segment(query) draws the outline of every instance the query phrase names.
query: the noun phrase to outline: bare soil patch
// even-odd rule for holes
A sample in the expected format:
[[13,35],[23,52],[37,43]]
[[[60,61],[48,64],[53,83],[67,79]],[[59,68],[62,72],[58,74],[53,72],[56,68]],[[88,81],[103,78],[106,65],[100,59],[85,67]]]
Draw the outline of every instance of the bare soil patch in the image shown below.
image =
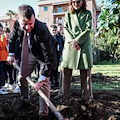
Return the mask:
[[[80,88],[79,88],[74,85],[72,85],[71,90],[71,97],[68,99],[66,99],[62,98],[58,100],[54,100],[54,96],[57,95],[58,89],[59,88],[52,89],[51,92],[51,99],[50,99],[58,110],[59,110],[64,117],[68,117],[71,120],[120,120],[120,90],[95,90],[93,91],[94,97],[94,99],[85,101],[81,99],[80,94]],[[18,111],[14,111],[14,107],[20,102],[20,95],[18,94],[11,94],[13,93],[6,95],[0,95],[0,120],[39,120],[38,115],[38,103],[39,105],[38,98],[38,94],[36,93],[32,93],[32,91],[30,95],[31,99],[30,100],[31,104],[29,107],[25,108],[25,107],[22,109]],[[97,83],[99,81],[109,82],[114,81],[119,81],[120,79],[120,78],[116,77],[112,77],[99,75],[92,75],[92,81]],[[54,115],[51,110],[49,110],[49,114],[50,120],[57,120],[57,119]],[[79,82],[79,77],[75,76],[77,77],[73,77],[72,82]]]

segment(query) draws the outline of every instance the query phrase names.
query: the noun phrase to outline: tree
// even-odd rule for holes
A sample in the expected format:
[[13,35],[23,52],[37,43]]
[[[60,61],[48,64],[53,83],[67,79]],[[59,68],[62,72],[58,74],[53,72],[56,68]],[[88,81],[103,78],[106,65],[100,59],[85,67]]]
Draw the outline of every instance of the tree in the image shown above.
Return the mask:
[[108,0],[110,1],[112,5],[106,6],[102,6],[101,8],[101,12],[99,16],[98,17],[98,24],[97,22],[98,32],[97,31],[96,36],[99,38],[103,38],[101,39],[105,42],[102,42],[107,44],[108,47],[109,45],[111,52],[109,53],[112,53],[113,57],[113,63],[114,61],[114,56],[117,49],[120,44],[120,40],[119,42],[120,36],[120,3],[119,5],[120,0]]
[[11,10],[7,10],[9,11],[5,14],[8,16],[14,15],[14,12]]
[[8,10],[6,14],[6,15],[10,17],[10,22],[9,22],[11,27],[12,24],[11,22],[12,20],[12,16],[15,15],[15,12],[11,11],[13,10]]
[[95,33],[93,29],[92,29],[90,33],[90,35],[92,47],[96,47],[96,42]]

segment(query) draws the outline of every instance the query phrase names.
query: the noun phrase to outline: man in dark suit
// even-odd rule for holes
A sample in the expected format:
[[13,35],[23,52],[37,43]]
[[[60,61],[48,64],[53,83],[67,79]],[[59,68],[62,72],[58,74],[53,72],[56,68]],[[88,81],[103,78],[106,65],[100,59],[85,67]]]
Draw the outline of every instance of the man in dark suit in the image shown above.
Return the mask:
[[[18,20],[15,21],[12,32],[10,36],[10,44],[9,53],[10,51],[8,58],[9,63],[11,63],[14,61],[15,45],[16,41],[18,38],[19,36],[21,44],[22,44],[23,40],[24,32],[26,32],[28,37],[29,55],[29,73],[33,73],[32,72],[37,64],[40,64],[41,69],[40,72],[40,76],[38,79],[38,80],[33,87],[35,90],[36,92],[41,86],[41,88],[45,95],[49,98],[50,96],[49,81],[49,77],[51,72],[53,68],[53,65],[55,68],[56,60],[56,55],[54,49],[54,44],[52,40],[52,37],[50,33],[45,24],[35,19],[35,15],[34,11],[32,7],[28,5],[23,5],[18,8]],[[21,85],[20,84],[21,93],[21,97],[22,101],[19,107],[18,108],[26,104],[24,103],[29,100],[28,88],[28,84],[26,80],[22,78],[21,74],[19,74],[20,81]],[[47,118],[48,112],[48,107],[42,98],[39,95],[39,105],[40,103],[39,114],[41,119],[40,120]]]

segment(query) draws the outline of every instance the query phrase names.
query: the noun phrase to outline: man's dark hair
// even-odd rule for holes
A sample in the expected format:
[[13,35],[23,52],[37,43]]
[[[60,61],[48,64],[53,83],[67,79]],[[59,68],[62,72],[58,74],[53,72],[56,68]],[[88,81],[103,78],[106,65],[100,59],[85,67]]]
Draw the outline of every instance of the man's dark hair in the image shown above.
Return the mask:
[[10,33],[10,29],[8,27],[4,27],[3,30],[3,32],[7,32]]
[[0,27],[4,28],[3,27],[2,24],[0,22]]
[[57,28],[57,26],[55,25],[51,25],[50,28]]
[[18,16],[19,16],[23,15],[21,16],[25,17],[30,20],[32,15],[36,16],[35,15],[35,13],[33,8],[29,5],[21,5],[20,7],[19,5],[18,12]]

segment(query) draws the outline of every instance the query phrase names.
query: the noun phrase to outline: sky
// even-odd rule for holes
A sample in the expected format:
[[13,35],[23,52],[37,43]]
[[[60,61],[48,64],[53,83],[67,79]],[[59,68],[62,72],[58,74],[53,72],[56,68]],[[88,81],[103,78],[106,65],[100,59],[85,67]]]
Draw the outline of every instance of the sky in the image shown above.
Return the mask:
[[36,14],[38,14],[38,11],[39,9],[36,3],[36,1],[40,1],[38,0],[0,0],[0,16],[5,16],[8,10],[12,10],[12,11],[17,13],[18,7],[23,4],[27,4],[31,5],[34,9]]
[[[36,2],[36,1],[40,1],[38,0],[0,0],[0,16],[5,16],[8,10],[12,10],[12,11],[17,13],[17,10],[20,5],[25,4],[29,4],[30,5],[34,8],[36,16],[38,14],[38,10],[39,10],[37,5]],[[101,0],[96,0],[97,5],[101,5]]]

